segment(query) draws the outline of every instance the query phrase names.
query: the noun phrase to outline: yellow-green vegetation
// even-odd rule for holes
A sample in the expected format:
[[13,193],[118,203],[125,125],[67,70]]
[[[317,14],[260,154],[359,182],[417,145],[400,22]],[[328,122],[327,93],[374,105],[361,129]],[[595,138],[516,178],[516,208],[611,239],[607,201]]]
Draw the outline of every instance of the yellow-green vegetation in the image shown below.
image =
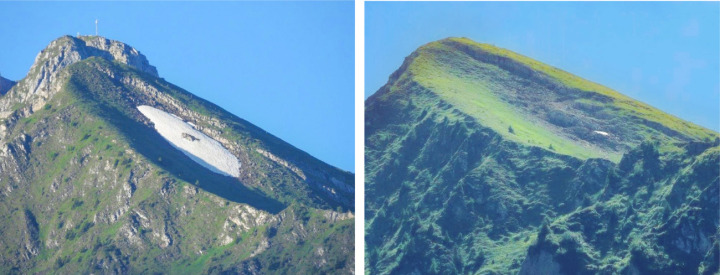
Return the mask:
[[[418,83],[434,91],[444,100],[465,113],[482,121],[484,126],[490,127],[508,139],[533,146],[548,147],[552,145],[558,153],[576,156],[583,159],[591,157],[619,160],[620,154],[616,152],[606,152],[589,143],[580,144],[566,136],[561,135],[548,129],[547,123],[539,119],[534,119],[531,115],[523,113],[512,105],[502,100],[498,94],[504,92],[505,87],[481,78],[461,69],[474,68],[480,69],[478,65],[472,63],[477,62],[468,56],[449,50],[447,55],[442,56],[443,59],[453,59],[453,64],[445,63],[432,53],[421,52],[415,59],[410,71]],[[502,131],[512,126],[514,133]],[[500,70],[491,66],[490,70]]]
[[700,126],[683,120],[637,100],[631,98],[621,93],[600,84],[587,80],[575,75],[525,56],[493,45],[482,43],[478,43],[467,38],[449,38],[448,40],[465,44],[472,47],[476,47],[486,52],[496,55],[506,57],[521,63],[531,68],[535,71],[543,73],[569,87],[575,88],[581,91],[597,93],[607,96],[613,99],[613,105],[630,115],[636,116],[665,125],[672,129],[683,133],[698,140],[702,140],[706,138],[715,139],[719,134]]

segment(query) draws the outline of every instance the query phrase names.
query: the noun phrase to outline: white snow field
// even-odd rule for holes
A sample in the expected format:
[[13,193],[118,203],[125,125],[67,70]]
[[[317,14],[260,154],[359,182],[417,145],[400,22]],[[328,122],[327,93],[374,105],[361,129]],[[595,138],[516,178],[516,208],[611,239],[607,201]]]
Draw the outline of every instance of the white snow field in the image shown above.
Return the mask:
[[216,173],[234,177],[238,177],[241,165],[238,159],[217,141],[209,137],[197,130],[192,126],[173,114],[146,105],[142,105],[137,107],[142,114],[154,123],[155,130],[174,147],[178,149],[197,163]]

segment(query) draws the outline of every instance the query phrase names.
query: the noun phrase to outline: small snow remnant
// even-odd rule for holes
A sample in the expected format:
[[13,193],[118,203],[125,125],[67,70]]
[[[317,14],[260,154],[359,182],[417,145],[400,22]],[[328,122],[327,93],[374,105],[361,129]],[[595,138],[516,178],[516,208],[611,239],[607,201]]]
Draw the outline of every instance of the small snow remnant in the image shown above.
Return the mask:
[[609,133],[603,131],[599,131],[595,130],[594,132],[593,130],[593,133],[598,134],[604,136],[609,136]]
[[140,112],[146,117],[153,122],[156,131],[172,145],[196,162],[214,172],[229,176],[238,177],[241,164],[238,159],[217,141],[196,130],[190,125],[175,115],[163,111],[150,106],[142,105],[137,107]]

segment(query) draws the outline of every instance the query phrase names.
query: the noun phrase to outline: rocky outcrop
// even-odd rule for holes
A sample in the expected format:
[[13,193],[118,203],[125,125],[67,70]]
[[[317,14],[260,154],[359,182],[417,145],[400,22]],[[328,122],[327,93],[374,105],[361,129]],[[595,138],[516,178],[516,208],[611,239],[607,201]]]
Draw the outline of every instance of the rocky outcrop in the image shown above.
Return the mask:
[[323,216],[327,219],[333,222],[352,219],[354,218],[354,216],[352,212],[347,212],[343,213],[329,210],[324,210],[323,212]]
[[306,180],[307,179],[303,171],[291,164],[284,160],[265,150],[258,148],[257,147],[256,151],[274,162],[293,171],[297,176],[304,180]]
[[116,61],[127,65],[153,76],[158,77],[157,69],[148,62],[147,58],[136,49],[126,44],[119,41],[113,40],[98,36],[81,36],[80,39],[84,41],[89,56],[98,56],[112,61]]
[[62,88],[68,75],[63,69],[82,60],[94,57],[122,63],[153,76],[158,76],[157,71],[154,66],[150,65],[145,56],[135,49],[124,43],[98,36],[83,36],[79,37],[63,36],[53,41],[37,55],[33,64],[27,76],[17,83],[4,79],[0,79],[0,95],[6,94],[0,98],[0,139],[4,136],[4,131],[20,118],[26,117],[46,106],[47,101]]
[[156,77],[158,76],[157,71],[154,66],[150,65],[145,56],[130,46],[121,42],[98,36],[83,36],[79,37],[63,36],[53,41],[37,55],[28,75],[16,85],[13,90],[0,100],[0,118],[8,117],[19,105],[26,105],[30,113],[38,110],[44,106],[49,97],[58,92],[64,83],[62,79],[68,75],[63,74],[63,69],[77,62],[88,58],[95,57],[119,62]]
[[33,213],[29,210],[25,210],[23,215],[24,227],[24,241],[26,254],[25,255],[28,259],[38,254],[40,246],[39,233],[38,223]]

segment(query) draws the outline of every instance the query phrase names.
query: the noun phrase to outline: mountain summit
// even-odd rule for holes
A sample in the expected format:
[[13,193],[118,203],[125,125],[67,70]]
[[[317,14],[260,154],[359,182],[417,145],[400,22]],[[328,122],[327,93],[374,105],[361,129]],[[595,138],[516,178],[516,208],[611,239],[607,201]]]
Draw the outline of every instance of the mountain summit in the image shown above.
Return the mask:
[[[16,111],[19,105],[25,105],[24,112],[30,113],[43,107],[48,99],[62,88],[63,82],[57,80],[67,75],[59,75],[66,67],[83,60],[94,57],[117,62],[129,66],[139,71],[158,77],[156,68],[149,64],[145,56],[130,46],[121,42],[107,39],[99,36],[82,36],[78,37],[64,36],[53,41],[37,55],[33,64],[27,76],[21,80],[14,92],[9,94],[0,101],[0,118],[6,118]],[[5,85],[5,93],[12,85]]]
[[328,165],[244,120],[160,78],[157,71],[139,51],[124,43],[97,36],[64,36],[50,43],[37,57],[27,76],[0,95],[0,216],[5,221],[0,227],[1,269],[3,273],[40,273],[51,271],[66,273],[144,273],[167,272],[302,273],[351,272],[353,268],[353,174]]
[[462,38],[449,38],[424,45],[410,55],[382,88],[366,100],[366,255],[369,271],[374,274],[432,273],[467,274],[713,274],[718,271],[718,200],[720,184],[720,134],[680,119],[600,85],[508,50]]
[[[491,128],[507,139],[526,145],[548,147],[552,145],[556,152],[581,158],[604,158],[617,161],[624,152],[646,140],[653,140],[663,143],[699,141],[717,138],[717,133],[665,113],[644,103],[632,99],[608,88],[513,52],[487,44],[476,43],[466,38],[448,38],[422,46],[408,57],[400,69],[391,76],[391,83],[412,80],[408,85],[422,87],[459,111]],[[393,86],[384,86],[373,98],[387,97]],[[372,98],[369,103],[378,101]],[[513,132],[507,131],[512,126]]]

